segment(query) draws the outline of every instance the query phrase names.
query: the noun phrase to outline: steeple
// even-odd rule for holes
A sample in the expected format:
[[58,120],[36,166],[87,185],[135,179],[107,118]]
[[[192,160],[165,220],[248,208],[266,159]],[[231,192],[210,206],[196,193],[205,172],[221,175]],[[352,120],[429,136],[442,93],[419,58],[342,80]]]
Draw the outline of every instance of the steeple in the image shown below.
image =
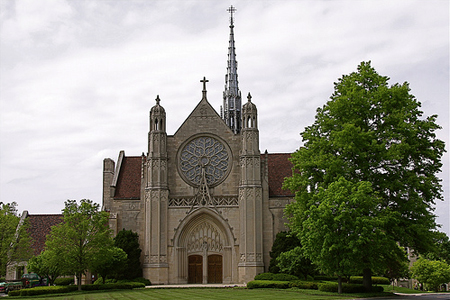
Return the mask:
[[241,93],[238,87],[237,62],[236,59],[234,35],[234,22],[233,15],[236,10],[236,8],[232,6],[226,10],[230,13],[230,34],[228,51],[227,72],[225,79],[225,89],[223,93],[223,106],[221,109],[221,114],[224,121],[232,130],[236,134],[240,132],[241,128]]

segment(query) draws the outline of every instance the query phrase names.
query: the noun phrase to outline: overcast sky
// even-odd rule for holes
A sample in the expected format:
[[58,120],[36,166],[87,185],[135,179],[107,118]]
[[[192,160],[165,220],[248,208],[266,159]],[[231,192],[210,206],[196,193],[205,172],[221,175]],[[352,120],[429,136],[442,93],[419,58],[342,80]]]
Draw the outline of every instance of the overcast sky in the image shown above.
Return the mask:
[[[27,210],[32,214],[60,213],[65,200],[89,198],[101,204],[102,190],[102,161],[108,156],[116,161],[120,149],[131,157],[147,151],[148,116],[158,94],[167,115],[167,133],[173,134],[201,99],[201,78],[207,76],[208,101],[219,111],[224,88],[229,34],[229,15],[226,10],[232,3],[237,9],[235,16],[235,35],[240,89],[243,95],[252,94],[252,100],[258,107],[261,152],[293,152],[302,145],[299,133],[313,123],[316,110],[327,102],[333,91],[333,84],[343,75],[355,71],[360,62],[370,60],[379,74],[391,77],[390,84],[409,82],[412,94],[421,102],[424,116],[438,114],[437,122],[444,128],[436,134],[449,145],[449,1],[414,1],[410,0],[366,1],[149,1],[99,1],[1,0],[0,71],[0,202],[18,202],[20,211]],[[449,157],[446,153],[442,175],[446,201],[437,204],[438,223],[449,233]]]

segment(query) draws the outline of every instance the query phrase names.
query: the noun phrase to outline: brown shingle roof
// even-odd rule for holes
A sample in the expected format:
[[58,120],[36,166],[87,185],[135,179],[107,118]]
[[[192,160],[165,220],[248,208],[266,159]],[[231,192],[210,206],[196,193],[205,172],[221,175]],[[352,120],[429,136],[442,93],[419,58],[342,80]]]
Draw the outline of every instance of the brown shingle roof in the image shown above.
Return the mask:
[[[292,168],[293,166],[289,159],[291,157],[291,153],[274,153],[272,154],[268,154],[268,173],[269,193],[269,197],[283,196],[287,196],[291,197],[294,196],[291,191],[282,189],[282,186],[285,178],[292,176]],[[262,158],[264,158],[266,154],[262,154]]]
[[140,199],[141,172],[142,156],[135,156],[125,157],[124,155],[121,167],[119,171],[117,183],[114,198],[117,199]]
[[27,217],[29,224],[28,232],[29,232],[31,240],[31,246],[35,255],[39,255],[44,249],[46,237],[51,231],[51,227],[57,225],[63,221],[61,214],[47,214],[45,215],[28,215]]
[[[124,155],[121,167],[119,171],[114,199],[140,199],[141,171],[142,156],[135,156],[125,157]],[[291,153],[275,153],[271,154],[268,154],[268,171],[269,197],[286,196],[292,197],[294,195],[290,191],[281,189],[285,178],[292,175],[292,164],[289,160]],[[263,160],[265,157],[265,153],[260,156]]]

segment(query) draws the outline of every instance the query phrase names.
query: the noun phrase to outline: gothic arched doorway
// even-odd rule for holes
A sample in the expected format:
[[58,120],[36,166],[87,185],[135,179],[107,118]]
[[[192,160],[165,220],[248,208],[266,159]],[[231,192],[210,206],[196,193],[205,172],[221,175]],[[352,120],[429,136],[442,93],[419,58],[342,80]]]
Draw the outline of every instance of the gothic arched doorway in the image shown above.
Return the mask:
[[209,209],[203,208],[193,213],[180,223],[179,231],[174,235],[174,246],[176,251],[178,283],[230,283],[232,280],[232,271],[231,267],[233,258],[232,249],[234,239],[226,221]]

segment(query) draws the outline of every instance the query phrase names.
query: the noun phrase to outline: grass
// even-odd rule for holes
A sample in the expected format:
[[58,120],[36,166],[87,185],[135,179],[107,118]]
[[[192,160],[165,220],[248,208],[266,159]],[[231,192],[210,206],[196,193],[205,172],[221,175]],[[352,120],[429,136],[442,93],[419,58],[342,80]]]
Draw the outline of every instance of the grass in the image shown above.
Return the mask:
[[269,289],[222,288],[195,288],[175,289],[166,288],[162,289],[146,289],[126,290],[102,292],[86,292],[65,294],[58,296],[54,295],[48,296],[20,297],[13,297],[10,299],[38,299],[42,300],[46,299],[75,300],[114,299],[119,300],[164,299],[170,300],[175,299],[201,299],[224,300],[236,299],[281,300],[285,299],[314,300],[353,299],[360,297],[368,297],[368,294],[343,294],[339,295],[334,293],[329,293],[312,290],[290,289],[285,290]]

